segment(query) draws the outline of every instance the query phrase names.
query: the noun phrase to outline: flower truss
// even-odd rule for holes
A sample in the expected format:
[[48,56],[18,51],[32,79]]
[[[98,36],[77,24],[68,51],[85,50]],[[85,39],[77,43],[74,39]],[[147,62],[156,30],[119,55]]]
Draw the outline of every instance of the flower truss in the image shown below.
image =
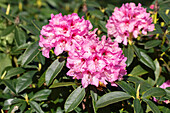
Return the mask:
[[39,44],[42,49],[42,53],[45,57],[49,58],[49,53],[52,48],[56,48],[54,50],[54,52],[57,56],[63,52],[64,51],[69,51],[71,45],[73,40],[79,41],[84,36],[87,34],[90,29],[92,29],[92,23],[91,25],[90,21],[86,20],[82,17],[80,20],[79,16],[75,13],[68,15],[62,16],[61,12],[60,14],[54,15],[52,13],[51,18],[51,20],[49,20],[49,24],[42,27]]
[[83,87],[87,87],[89,84],[94,85],[98,87],[100,82],[106,85],[107,83],[106,81],[110,82],[112,86],[116,86],[115,81],[119,80],[123,77],[122,76],[126,74],[126,69],[125,71],[126,63],[125,65],[126,58],[122,53],[122,49],[118,47],[118,43],[116,42],[112,42],[112,41],[109,37],[106,41],[106,36],[101,37],[103,38],[99,42],[99,38],[96,38],[95,31],[89,33],[80,44],[75,41],[72,47],[71,51],[69,51],[69,57],[67,58],[67,62],[66,66],[70,69],[67,73],[67,75],[71,76],[75,79],[81,79]]
[[111,17],[109,19],[106,25],[106,27],[108,31],[108,36],[112,36],[115,37],[115,41],[116,41],[119,43],[123,42],[124,45],[127,45],[127,40],[128,36],[130,39],[128,40],[132,40],[132,37],[137,38],[140,33],[140,30],[145,36],[147,33],[147,31],[153,31],[154,29],[154,24],[152,24],[152,18],[150,17],[150,13],[148,13],[146,12],[146,8],[141,7],[141,6],[140,2],[137,7],[134,3],[126,3],[121,6],[121,8],[116,7],[113,12]]
[[98,30],[90,31],[92,27],[91,23],[88,20],[80,19],[77,14],[74,13],[70,15],[66,16],[62,16],[61,12],[60,14],[55,15],[51,15],[51,20],[50,20],[48,25],[43,26],[41,32],[39,44],[42,49],[42,53],[45,57],[49,58],[49,53],[52,48],[56,48],[54,50],[55,55],[57,56],[63,52],[63,51],[67,51],[69,55],[67,59],[67,61],[66,66],[70,69],[67,73],[68,76],[72,76],[75,79],[80,79],[82,80],[82,84],[84,88],[88,86],[89,84],[94,85],[97,87],[99,86],[99,83],[107,84],[107,81],[111,83],[111,85],[116,86],[115,81],[121,79],[123,75],[127,74],[126,73],[125,66],[126,68],[125,60],[126,62],[126,57],[122,54],[122,50],[118,46],[118,42],[113,42],[109,37],[106,41],[106,36],[103,36],[101,41],[98,40],[100,39],[95,37],[98,36],[94,33]]

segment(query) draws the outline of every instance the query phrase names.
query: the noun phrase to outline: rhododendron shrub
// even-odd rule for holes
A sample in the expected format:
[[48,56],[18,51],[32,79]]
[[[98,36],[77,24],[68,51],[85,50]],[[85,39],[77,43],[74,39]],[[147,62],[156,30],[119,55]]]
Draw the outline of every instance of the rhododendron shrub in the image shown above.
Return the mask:
[[137,38],[139,34],[143,34],[146,35],[147,33],[147,31],[153,31],[154,29],[154,25],[152,22],[152,18],[150,17],[150,13],[148,13],[146,12],[146,8],[143,8],[140,3],[136,6],[135,3],[125,3],[127,4],[123,4],[120,8],[116,7],[113,12],[111,17],[109,19],[106,25],[106,26],[108,32],[108,36],[113,37],[111,36],[115,37],[115,41],[116,41],[119,43],[123,42],[124,45],[127,45],[128,39],[129,37],[129,40],[132,40],[133,36],[135,38]]
[[136,0],[132,3],[125,3],[129,0],[124,0],[120,1],[116,0],[109,1],[105,0],[53,0],[14,0],[10,3],[9,0],[0,0],[0,111],[3,113],[85,113],[119,113],[166,113],[170,111],[169,107],[170,101],[170,78],[169,74],[170,70],[169,66],[170,62],[169,52],[170,48],[170,12],[169,7],[170,1],[166,0],[147,0],[149,1]]

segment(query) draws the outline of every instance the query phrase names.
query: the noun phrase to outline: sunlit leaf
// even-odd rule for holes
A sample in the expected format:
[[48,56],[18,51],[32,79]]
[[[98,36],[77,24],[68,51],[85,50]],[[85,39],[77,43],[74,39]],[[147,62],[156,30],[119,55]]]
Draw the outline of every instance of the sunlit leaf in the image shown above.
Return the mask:
[[67,99],[64,106],[65,112],[70,112],[76,108],[81,102],[85,96],[85,90],[83,87],[82,89],[80,85],[79,87],[72,92]]

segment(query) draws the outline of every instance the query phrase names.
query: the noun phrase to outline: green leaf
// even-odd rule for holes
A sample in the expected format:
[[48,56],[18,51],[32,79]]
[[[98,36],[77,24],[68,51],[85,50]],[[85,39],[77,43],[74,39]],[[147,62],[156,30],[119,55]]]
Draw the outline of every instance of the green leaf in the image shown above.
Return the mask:
[[20,67],[15,67],[17,68],[10,68],[7,72],[6,77],[5,75],[4,79],[8,79],[18,74],[20,74],[26,71]]
[[70,112],[76,108],[81,102],[85,96],[85,90],[83,87],[82,89],[80,85],[79,87],[72,92],[67,99],[64,106],[65,112]]
[[154,113],[161,113],[157,106],[151,101],[147,99],[143,99],[149,106],[153,112]]
[[165,14],[166,13],[162,11],[158,11],[158,13],[160,16],[164,21],[167,25],[168,25],[170,21],[169,17]]
[[45,80],[45,75],[46,71],[45,71],[38,80],[38,87],[40,87],[44,84]]
[[40,25],[38,25],[38,23],[34,20],[33,19],[32,23],[39,32],[41,29]]
[[105,28],[106,22],[104,21],[99,21],[99,24],[97,24],[101,27],[102,31],[106,32],[107,34],[107,31],[106,26]]
[[165,98],[169,100],[170,100],[170,89],[164,89],[166,92]]
[[107,105],[115,103],[121,101],[126,100],[132,97],[131,96],[131,95],[128,94],[124,92],[118,91],[113,91],[115,92],[111,92],[106,94],[99,99],[96,103],[96,107],[99,108],[107,106]]
[[96,18],[103,19],[104,15],[100,10],[92,10],[88,12],[91,14],[89,15],[92,15],[96,17]]
[[9,34],[14,30],[15,26],[13,24],[12,26],[8,26],[5,30],[3,30],[0,36],[1,37],[5,36]]
[[41,90],[34,94],[32,98],[31,99],[31,100],[40,101],[47,100],[47,97],[50,95],[51,91],[50,89],[45,89]]
[[34,101],[29,101],[29,103],[32,109],[33,109],[38,113],[44,113],[39,105],[39,104]]
[[155,59],[154,62],[156,68],[154,72],[155,76],[155,85],[157,83],[160,73],[160,67],[159,63],[157,59]]
[[93,1],[88,1],[86,2],[87,6],[92,7],[94,7],[99,8],[100,6],[101,5],[97,2]]
[[15,41],[18,47],[19,46],[23,44],[26,43],[26,39],[25,32],[16,26],[15,31]]
[[134,50],[136,55],[140,58],[141,58],[140,50],[133,44],[132,46]]
[[61,62],[60,63],[58,59],[56,59],[48,68],[45,75],[45,79],[47,86],[51,84],[54,79],[59,73],[62,69],[65,63],[65,61]]
[[[155,24],[156,33],[162,34],[163,32],[159,24]],[[155,31],[154,30],[154,32],[155,32]]]
[[143,93],[142,98],[150,98],[151,96],[156,97],[158,97],[166,95],[166,93],[164,89],[156,87],[152,87],[154,88],[151,88],[144,92],[144,95]]
[[7,19],[11,22],[14,23],[14,21],[13,17],[10,16],[5,14],[4,11],[3,13],[1,9],[0,11],[0,15],[1,15]]
[[140,61],[147,66],[152,69],[155,70],[155,68],[156,68],[152,59],[145,53],[141,51],[140,53],[141,55]]
[[33,75],[37,72],[35,71],[30,71],[26,73],[25,73],[17,79],[16,88],[16,93],[19,93],[28,87],[32,82],[32,79]]
[[140,102],[139,99],[134,99],[133,103],[134,105],[134,109],[135,113],[143,113],[143,110]]
[[131,76],[127,79],[130,81],[135,83],[136,89],[140,83],[140,94],[145,91],[152,87],[151,85],[146,82],[140,77],[135,77],[137,76],[133,77],[135,76]]
[[76,83],[72,82],[58,82],[60,83],[55,83],[50,86],[50,88],[62,87],[67,86],[76,85]]
[[37,56],[39,52],[39,48],[38,41],[34,43],[29,46],[25,51],[22,57],[21,65],[23,66],[28,64],[29,63]]
[[129,94],[134,97],[136,97],[136,92],[134,88],[125,82],[123,81],[119,81],[118,84],[121,88]]
[[131,45],[128,45],[127,54],[127,56],[125,55],[127,57],[127,61],[125,62],[127,62],[127,66],[129,66],[132,62],[134,58],[134,53],[133,49]]
[[15,89],[15,85],[12,80],[4,79],[1,81],[14,93],[16,93]]
[[97,109],[95,105],[96,105],[97,97],[97,93],[93,92],[95,91],[90,90],[90,95],[91,93],[93,107],[94,113],[97,113]]
[[2,71],[6,68],[4,67],[11,66],[12,65],[10,57],[8,54],[0,53],[0,66],[1,64],[0,68],[0,76],[3,76],[1,74],[3,74]]
[[29,32],[35,35],[40,35],[40,33],[38,29],[37,29],[33,26],[27,26],[21,25],[21,27],[22,27],[26,30],[31,31]]
[[138,65],[134,67],[130,74],[130,75],[134,76],[138,76],[143,75],[149,72],[145,70],[139,65]]
[[149,49],[157,46],[161,44],[162,41],[160,40],[149,40],[151,41],[147,41],[144,46],[145,46],[145,49]]

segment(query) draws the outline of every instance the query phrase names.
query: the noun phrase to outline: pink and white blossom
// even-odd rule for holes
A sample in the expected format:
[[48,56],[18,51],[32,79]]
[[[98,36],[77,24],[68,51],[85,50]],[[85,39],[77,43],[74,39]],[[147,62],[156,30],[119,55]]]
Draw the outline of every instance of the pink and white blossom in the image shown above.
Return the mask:
[[147,33],[147,31],[153,31],[154,29],[154,24],[152,24],[152,18],[150,17],[150,13],[148,13],[146,12],[146,8],[141,7],[141,6],[140,2],[137,7],[134,3],[125,3],[127,4],[123,4],[120,8],[116,7],[113,12],[111,17],[109,19],[106,25],[107,30],[108,32],[108,36],[111,37],[115,37],[115,41],[117,41],[119,43],[123,42],[124,45],[127,45],[127,39],[128,37],[132,37],[137,38],[140,33],[140,30],[145,36]]
[[56,48],[54,50],[55,55],[57,55],[57,56],[63,52],[64,51],[69,51],[72,43],[72,41],[80,41],[83,37],[84,36],[88,34],[89,30],[91,30],[93,26],[92,25],[90,22],[90,21],[84,19],[83,17],[81,18],[75,13],[68,15],[66,15],[62,16],[61,12],[60,14],[54,15],[52,13],[51,18],[49,21],[49,24],[42,27],[39,44],[42,48],[42,52],[45,57],[49,58],[49,53],[52,48]]
[[[125,60],[126,62],[126,57],[122,54],[122,50],[118,47],[118,43],[116,42],[112,42],[112,41],[109,37],[106,41],[106,36],[101,37],[103,38],[99,42],[99,38],[96,38],[95,34],[94,35],[90,34],[92,35],[87,35],[85,39],[81,42],[77,43],[78,42],[74,42],[71,51],[69,51],[69,56],[67,60],[66,66],[70,69],[67,73],[68,76],[72,76],[75,79],[81,79],[82,83],[82,84],[84,88],[91,84],[91,85],[95,85],[97,87],[99,86],[99,82],[100,82],[106,85],[108,81],[109,82],[110,82],[112,86],[117,86],[115,83],[116,80],[120,80],[126,73],[125,66],[126,68]],[[90,33],[94,33],[96,33],[94,31]]]

